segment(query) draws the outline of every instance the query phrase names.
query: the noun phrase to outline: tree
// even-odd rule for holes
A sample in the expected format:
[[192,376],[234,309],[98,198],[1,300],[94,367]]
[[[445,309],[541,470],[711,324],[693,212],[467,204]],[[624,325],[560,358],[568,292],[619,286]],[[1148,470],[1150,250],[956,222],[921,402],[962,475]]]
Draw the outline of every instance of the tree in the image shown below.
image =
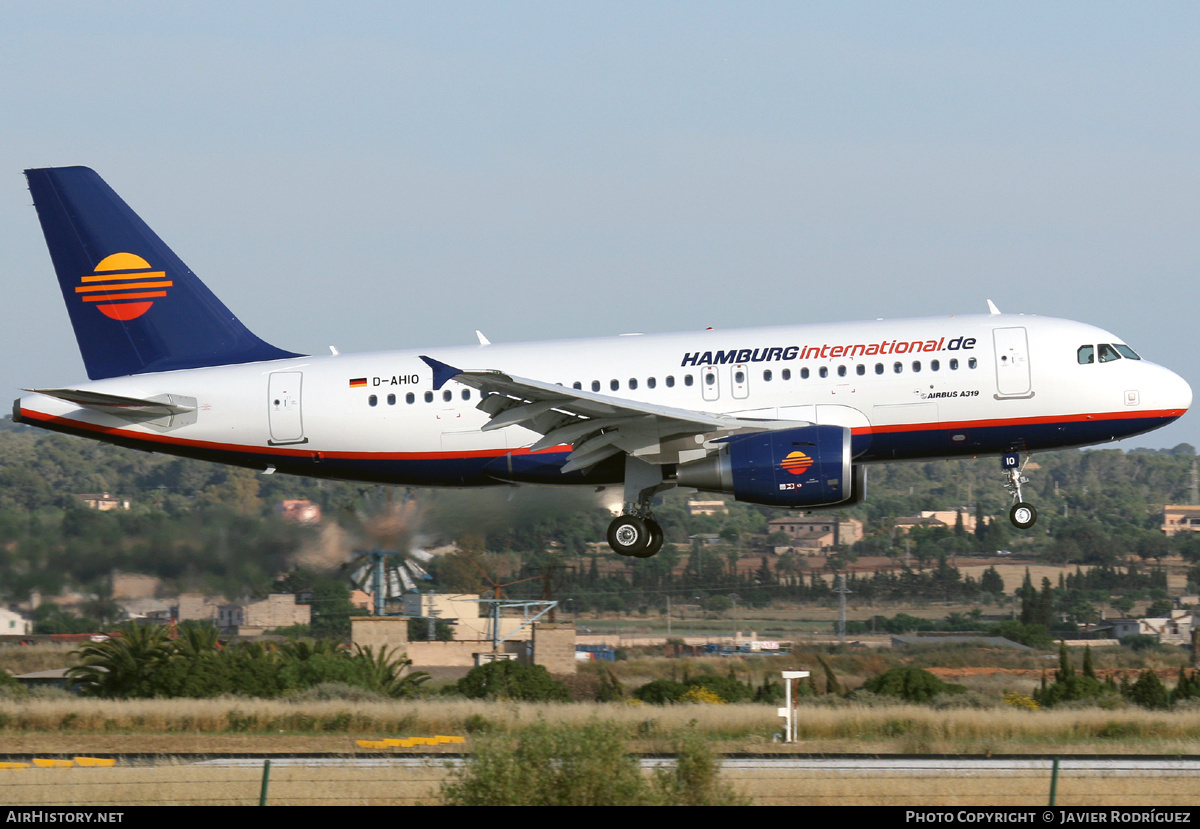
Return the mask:
[[635,757],[626,753],[626,747],[617,730],[596,720],[577,730],[538,723],[525,730],[516,741],[506,735],[485,738],[462,767],[453,772],[441,791],[446,805],[474,806],[588,806],[651,805],[656,801]]
[[920,704],[927,703],[940,694],[960,694],[966,691],[965,686],[947,683],[939,679],[930,672],[911,666],[905,666],[890,670],[866,681],[863,686],[865,690],[878,694],[897,697],[907,702]]
[[458,692],[464,696],[472,699],[513,700],[533,702],[570,702],[570,695],[565,685],[552,677],[542,665],[526,665],[514,660],[504,660],[484,664],[472,669],[456,685]]
[[442,800],[447,805],[478,806],[606,806],[690,805],[695,806],[746,805],[750,802],[719,781],[720,762],[697,735],[687,734],[676,746],[677,764],[648,777],[642,773],[638,759],[629,753],[619,731],[610,724],[594,721],[580,728],[539,723],[528,728],[516,739],[503,734],[485,739],[460,768],[451,772],[450,778],[442,787]]
[[1141,707],[1156,710],[1165,710],[1171,708],[1171,700],[1170,695],[1161,680],[1153,669],[1146,669],[1141,672],[1138,679],[1133,685],[1128,694],[1129,700]]
[[68,670],[69,686],[78,687],[85,694],[110,698],[155,696],[152,681],[153,675],[169,657],[165,627],[127,623],[120,626],[113,635],[101,642],[90,642],[73,653],[83,658],[83,663]]

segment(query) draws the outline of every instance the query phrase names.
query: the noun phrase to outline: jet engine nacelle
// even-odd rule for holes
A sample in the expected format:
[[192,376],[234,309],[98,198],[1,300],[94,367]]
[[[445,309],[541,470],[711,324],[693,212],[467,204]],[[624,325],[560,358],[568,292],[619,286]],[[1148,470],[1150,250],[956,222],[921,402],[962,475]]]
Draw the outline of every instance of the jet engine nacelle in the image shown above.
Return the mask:
[[854,477],[851,461],[851,431],[846,427],[831,425],[815,425],[800,428],[740,435],[724,440],[717,453],[698,461],[681,464],[675,473],[678,485],[704,490],[732,494],[736,500],[771,506],[794,508],[828,506],[849,502],[854,496]]

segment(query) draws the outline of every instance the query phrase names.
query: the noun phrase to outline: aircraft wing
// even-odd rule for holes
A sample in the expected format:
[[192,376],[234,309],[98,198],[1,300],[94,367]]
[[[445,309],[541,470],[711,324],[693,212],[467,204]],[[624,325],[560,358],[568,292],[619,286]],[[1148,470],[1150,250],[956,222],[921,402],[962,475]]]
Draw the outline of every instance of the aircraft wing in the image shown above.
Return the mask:
[[748,418],[665,406],[575,389],[491,370],[462,370],[422,355],[421,359],[433,369],[435,390],[452,380],[487,394],[477,407],[491,417],[483,431],[518,425],[544,436],[530,447],[532,452],[562,445],[575,446],[562,472],[586,469],[611,456],[622,452],[658,465],[696,459],[707,454],[704,442],[739,433],[806,427],[808,422]]

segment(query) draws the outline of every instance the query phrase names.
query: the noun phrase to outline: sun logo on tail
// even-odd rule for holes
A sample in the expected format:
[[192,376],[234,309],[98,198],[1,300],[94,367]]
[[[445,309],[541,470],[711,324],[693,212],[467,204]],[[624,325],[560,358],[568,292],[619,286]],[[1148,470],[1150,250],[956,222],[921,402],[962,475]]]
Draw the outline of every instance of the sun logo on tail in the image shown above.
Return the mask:
[[794,475],[800,475],[807,471],[813,464],[813,459],[801,451],[794,451],[787,455],[781,462],[781,467],[786,471]]
[[152,306],[155,299],[165,297],[167,288],[173,287],[173,281],[166,279],[165,271],[154,271],[146,260],[132,253],[120,252],[106,257],[97,264],[93,274],[82,276],[81,281],[82,285],[74,289],[84,303],[96,303],[96,307],[109,318],[120,321],[133,320],[145,314]]

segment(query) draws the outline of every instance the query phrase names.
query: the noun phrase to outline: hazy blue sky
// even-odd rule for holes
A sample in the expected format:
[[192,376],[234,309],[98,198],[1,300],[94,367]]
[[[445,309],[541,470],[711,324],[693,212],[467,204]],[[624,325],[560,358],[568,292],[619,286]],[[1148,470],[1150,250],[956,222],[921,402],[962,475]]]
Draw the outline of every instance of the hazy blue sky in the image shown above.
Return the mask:
[[[95,168],[257,334],[283,348],[314,353],[473,343],[475,327],[498,341],[816,321],[983,312],[990,297],[1002,310],[1081,319],[1112,330],[1149,358],[1181,372],[1200,393],[1200,347],[1194,334],[1200,300],[1200,5],[1193,3],[594,3],[0,2],[0,219],[4,292],[0,390],[70,383],[85,377],[21,171],[26,167],[83,164]],[[1200,415],[1190,414],[1174,426],[1124,445],[1200,444]]]

